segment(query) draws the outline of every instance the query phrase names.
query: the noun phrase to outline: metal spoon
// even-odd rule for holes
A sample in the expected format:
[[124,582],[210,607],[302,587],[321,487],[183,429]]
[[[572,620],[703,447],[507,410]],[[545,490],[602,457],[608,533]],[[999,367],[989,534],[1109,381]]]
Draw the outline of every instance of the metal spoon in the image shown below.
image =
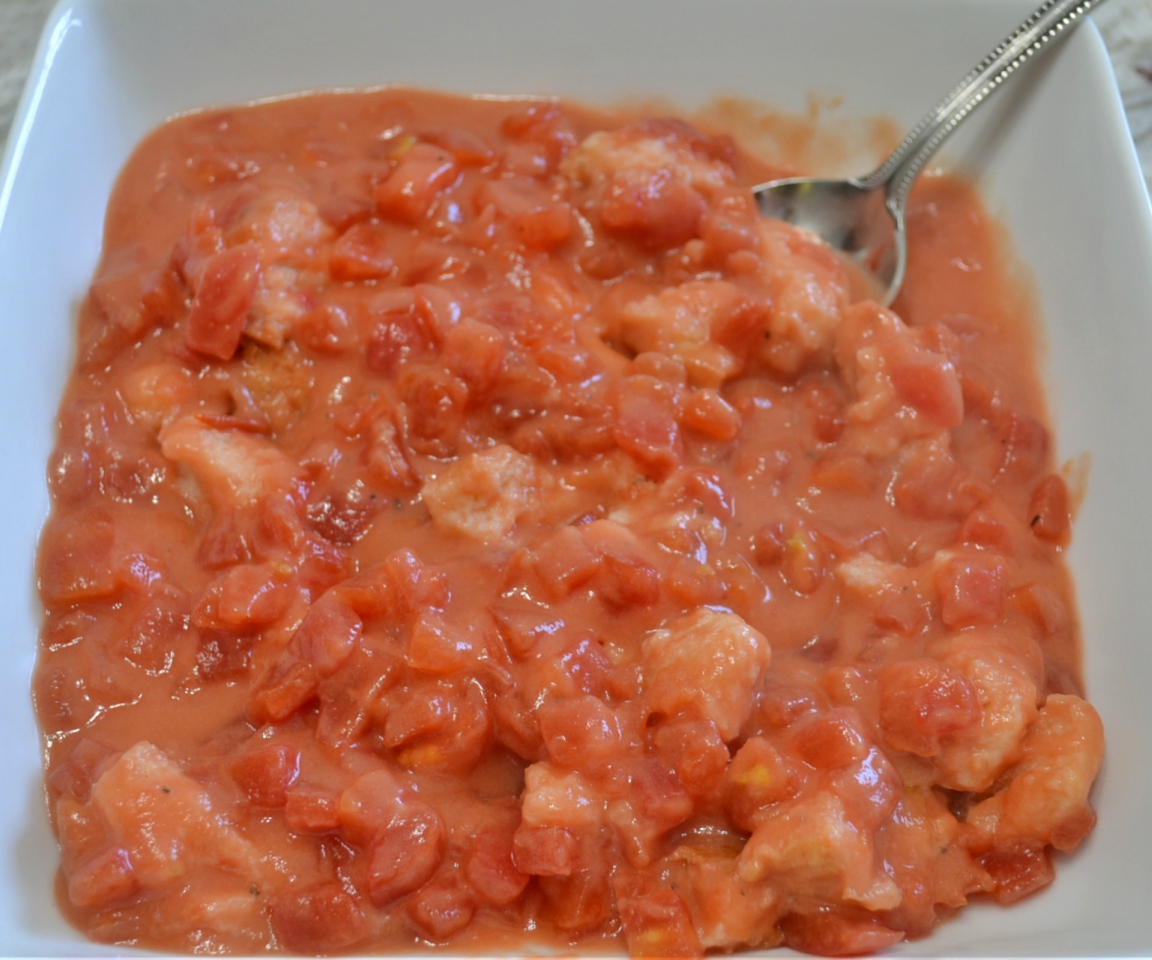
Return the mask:
[[918,123],[899,146],[877,169],[863,177],[841,180],[794,178],[771,181],[753,188],[762,215],[810,229],[873,275],[885,290],[883,302],[887,305],[895,299],[904,279],[906,261],[905,206],[910,190],[922,167],[961,122],[1027,60],[1037,54],[1102,0],[1046,0]]

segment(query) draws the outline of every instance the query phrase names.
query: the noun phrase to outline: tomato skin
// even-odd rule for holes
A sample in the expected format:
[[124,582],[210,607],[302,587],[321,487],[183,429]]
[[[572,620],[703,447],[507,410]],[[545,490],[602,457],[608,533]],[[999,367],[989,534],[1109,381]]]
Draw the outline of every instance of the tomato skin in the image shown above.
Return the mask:
[[395,775],[384,769],[378,769],[363,774],[343,791],[338,801],[337,815],[342,835],[350,842],[361,847],[368,847],[386,830],[403,806],[403,801],[400,784]]
[[416,223],[428,213],[437,194],[456,179],[458,171],[450,153],[431,144],[417,144],[411,147],[388,178],[376,188],[374,197],[380,215],[410,224]]
[[646,375],[636,375],[626,379],[621,386],[616,404],[616,423],[612,434],[617,444],[657,477],[663,477],[679,464],[683,455],[683,448],[675,413],[675,399],[667,384]]
[[259,250],[255,243],[244,243],[213,255],[206,261],[185,327],[185,342],[190,349],[222,360],[228,360],[234,355],[239,345],[259,280]]
[[469,891],[457,880],[446,878],[431,882],[409,899],[405,909],[411,920],[429,936],[436,940],[444,940],[465,927],[471,922],[475,909],[475,902]]
[[872,953],[893,945],[904,939],[904,933],[884,926],[877,918],[851,916],[838,911],[829,910],[821,913],[792,913],[780,920],[780,928],[786,944],[794,949],[807,953],[830,957],[853,956]]
[[265,807],[284,807],[288,801],[288,791],[299,776],[300,751],[289,743],[272,743],[250,752],[233,762],[230,771],[234,779],[244,792],[252,804]]
[[336,831],[340,824],[338,812],[338,796],[324,791],[296,787],[287,792],[285,804],[285,819],[290,829],[298,833],[307,833],[322,834]]
[[1014,903],[1049,885],[1055,879],[1055,872],[1047,847],[1024,844],[1010,850],[992,850],[977,858],[979,863],[992,877],[996,885],[992,895],[1001,905]]
[[523,873],[538,876],[567,877],[575,872],[580,858],[580,843],[571,831],[564,827],[521,825],[516,831],[513,844],[515,866]]
[[601,204],[601,218],[605,229],[611,234],[631,239],[653,249],[664,250],[679,246],[698,234],[702,218],[707,208],[703,198],[689,185],[658,172],[641,181],[617,177],[610,184]]
[[1033,492],[1028,510],[1028,521],[1034,535],[1039,539],[1058,545],[1067,545],[1071,534],[1071,519],[1070,496],[1066,482],[1057,474],[1050,474],[1039,482]]
[[616,902],[631,957],[702,957],[704,952],[683,899],[673,890],[668,888],[642,889],[628,895],[626,885],[618,881],[616,885]]
[[271,921],[276,934],[290,950],[305,954],[329,953],[346,949],[362,939],[367,933],[367,927],[361,907],[342,887],[334,883],[320,883],[298,891],[292,891],[275,898],[271,908]]
[[376,225],[360,222],[349,227],[334,244],[329,260],[329,273],[335,281],[354,281],[372,280],[387,276],[393,271],[395,264],[387,250],[386,237]]
[[1006,606],[1003,562],[998,557],[972,552],[950,557],[936,573],[936,585],[940,600],[940,618],[947,627],[957,628],[996,623],[1003,618]]
[[126,899],[137,891],[138,885],[128,852],[121,847],[110,847],[72,870],[68,883],[68,895],[75,905],[88,908],[102,906]]
[[514,858],[514,831],[496,826],[483,831],[477,836],[469,850],[464,868],[465,874],[476,896],[485,902],[498,906],[505,906],[514,902],[523,892],[531,879],[529,875],[518,867]]
[[967,678],[934,659],[926,658],[887,664],[879,673],[880,726],[886,741],[891,747],[929,758],[939,751],[942,738],[973,726],[980,718],[980,707],[975,689]]
[[330,591],[312,605],[305,619],[293,638],[292,644],[300,653],[303,659],[312,665],[320,677],[332,676],[351,655],[359,641],[363,628],[361,618],[344,603],[336,593]]
[[384,907],[428,882],[441,862],[445,845],[445,831],[439,816],[424,804],[411,806],[396,816],[378,836],[372,848],[368,871],[368,892],[373,903],[379,907]]

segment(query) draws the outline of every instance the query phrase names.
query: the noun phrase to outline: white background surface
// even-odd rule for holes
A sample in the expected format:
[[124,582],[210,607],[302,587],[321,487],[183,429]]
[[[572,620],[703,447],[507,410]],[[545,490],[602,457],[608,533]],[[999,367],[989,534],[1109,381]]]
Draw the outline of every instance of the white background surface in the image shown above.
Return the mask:
[[[483,5],[439,0],[194,0],[76,0],[75,14],[57,20],[49,70],[33,90],[34,122],[12,146],[20,166],[0,187],[0,424],[5,440],[0,535],[8,559],[0,568],[0,602],[8,637],[0,686],[0,955],[92,953],[60,922],[50,899],[57,854],[43,815],[35,734],[27,691],[38,613],[27,568],[46,507],[43,466],[52,442],[53,413],[70,360],[73,311],[96,261],[105,200],[115,173],[138,138],[167,115],[199,104],[249,99],[306,87],[394,82],[500,92],[553,92],[601,100],[660,92],[689,107],[713,93],[732,91],[802,110],[807,92],[846,93],[846,112],[889,115],[909,124],[1028,12],[1028,0],[708,0],[488,0]],[[1101,825],[1048,891],[1009,910],[980,905],[899,953],[969,955],[1152,954],[1152,758],[1147,739],[1152,727],[1152,609],[1147,601],[1152,562],[1152,393],[1152,219],[1104,50],[1092,30],[1083,30],[978,116],[949,152],[977,176],[1035,278],[1049,333],[1048,361],[1062,456],[1092,453],[1090,493],[1077,526],[1073,556],[1087,641],[1086,684],[1105,719],[1110,753],[1097,791]],[[1139,49],[1128,20],[1115,41]]]

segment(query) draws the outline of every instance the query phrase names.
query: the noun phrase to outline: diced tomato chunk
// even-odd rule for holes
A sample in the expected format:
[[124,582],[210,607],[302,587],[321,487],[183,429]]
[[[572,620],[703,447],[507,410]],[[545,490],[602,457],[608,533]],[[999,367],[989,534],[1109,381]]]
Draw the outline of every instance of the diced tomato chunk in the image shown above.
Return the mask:
[[239,564],[230,568],[210,583],[192,611],[192,622],[197,626],[215,629],[242,629],[271,623],[284,614],[292,600],[292,586],[286,575],[278,572],[270,565]]
[[290,829],[298,833],[312,833],[319,834],[333,832],[339,827],[338,798],[335,794],[314,788],[297,786],[287,792],[285,808],[285,819]]
[[675,397],[668,385],[647,375],[636,375],[626,379],[621,386],[616,405],[616,419],[613,435],[617,444],[658,477],[662,477],[680,463],[683,452],[675,411],[676,405]]
[[459,173],[451,154],[442,148],[429,144],[417,143],[402,156],[399,164],[387,179],[376,188],[375,199],[379,214],[407,223],[415,223],[426,215],[439,192],[453,183]]
[[138,890],[138,883],[133,871],[128,851],[120,847],[111,847],[96,855],[73,870],[68,881],[68,895],[74,905],[83,908],[103,907],[133,895]]
[[725,774],[723,791],[725,808],[736,825],[745,830],[754,830],[761,811],[791,795],[797,784],[792,774],[791,765],[769,741],[761,737],[752,737],[738,750]]
[[206,261],[187,321],[184,340],[192,350],[223,360],[231,359],[238,348],[253,301],[259,278],[259,249],[255,243],[244,243],[215,254]]
[[521,825],[514,834],[513,853],[516,867],[526,874],[541,876],[569,876],[577,869],[580,859],[580,843],[571,831],[563,827]]
[[229,769],[233,778],[241,788],[250,802],[258,806],[271,807],[284,807],[288,799],[288,791],[299,775],[300,755],[299,749],[288,743],[269,743],[247,753],[233,762]]
[[428,807],[421,805],[407,809],[397,815],[378,837],[372,849],[368,872],[368,891],[373,903],[380,907],[384,907],[428,882],[437,869],[443,856],[445,840],[444,829],[439,817]]
[[525,889],[530,879],[529,875],[518,867],[513,854],[513,843],[514,831],[493,827],[480,833],[470,847],[464,866],[465,874],[475,894],[483,901],[499,906],[504,906],[516,900]]
[[111,520],[100,516],[83,515],[66,519],[54,518],[47,524],[42,537],[39,589],[46,604],[74,603],[115,594],[120,586],[113,559],[115,531]]
[[555,598],[562,598],[594,576],[602,560],[587,544],[577,528],[566,526],[561,528],[535,549],[536,570]]
[[468,662],[474,652],[470,638],[456,626],[435,615],[424,614],[417,617],[407,644],[406,662],[414,669],[433,674],[448,674],[457,672]]
[[207,681],[219,681],[235,679],[247,673],[251,663],[253,640],[252,635],[207,629],[201,630],[196,652],[196,663],[197,671],[201,678]]
[[740,415],[715,389],[703,388],[692,392],[686,400],[680,415],[682,425],[698,433],[710,438],[725,442],[734,440],[739,433],[742,421]]
[[1020,845],[1008,850],[993,850],[979,857],[978,862],[992,877],[996,885],[993,894],[997,901],[1003,904],[1013,903],[1049,885],[1056,876],[1048,849],[1038,845]]
[[939,752],[941,739],[973,726],[980,720],[980,708],[976,690],[968,679],[935,659],[925,658],[888,664],[879,673],[880,726],[886,741],[891,747],[929,758]]
[[291,642],[305,660],[312,665],[320,677],[331,676],[351,656],[360,638],[363,627],[360,617],[342,601],[336,592],[330,591],[313,604]]
[[928,351],[909,349],[896,352],[888,370],[900,398],[926,416],[936,425],[945,428],[958,426],[964,420],[964,406],[960,381],[950,360]]
[[475,901],[469,891],[457,880],[445,879],[429,883],[408,901],[406,909],[409,917],[422,931],[435,940],[444,940],[468,925],[475,911]]
[[708,797],[719,784],[729,764],[730,754],[714,723],[709,720],[682,719],[661,725],[656,734],[655,743],[660,753],[671,762],[681,783],[694,797]]
[[884,926],[878,919],[848,916],[836,911],[829,910],[815,913],[791,913],[779,921],[786,945],[801,952],[832,957],[855,956],[873,953],[884,949],[904,939],[904,932]]
[[936,585],[940,600],[941,618],[945,625],[955,628],[997,623],[1004,616],[1005,600],[1004,565],[998,557],[975,553],[965,553],[948,558],[936,573]]
[[704,200],[691,186],[666,174],[658,172],[642,180],[622,177],[613,178],[601,204],[600,213],[604,228],[610,233],[633,239],[653,249],[667,249],[681,245],[698,234],[701,220],[707,208]]
[[804,725],[796,732],[793,742],[800,758],[819,769],[838,767],[863,758],[868,753],[868,742],[859,729],[859,722],[852,717],[848,711],[833,710],[814,719]]
[[542,737],[552,759],[564,766],[575,769],[594,770],[613,758],[621,747],[622,734],[618,719],[601,700],[590,695],[573,699],[559,699],[547,700],[536,709]]
[[48,787],[62,795],[86,800],[98,772],[105,763],[118,754],[113,748],[87,737],[81,737],[73,747],[66,760],[57,767],[48,778]]
[[279,896],[272,902],[271,919],[273,928],[289,950],[304,954],[328,953],[345,949],[362,939],[367,933],[367,927],[362,910],[354,899],[337,883],[322,883],[300,890],[293,890]]
[[667,887],[650,887],[631,893],[623,893],[628,887],[618,882],[616,902],[629,952],[632,957],[650,957],[673,958],[702,957],[704,952],[694,928],[685,903],[677,892]]
[[452,327],[445,336],[441,358],[446,367],[469,387],[470,395],[474,402],[492,388],[501,372],[504,363],[506,350],[504,339],[498,330],[489,324],[465,318]]
[[1037,485],[1032,495],[1029,507],[1029,524],[1034,535],[1040,539],[1059,545],[1067,544],[1071,531],[1071,515],[1069,490],[1063,478],[1056,474],[1050,474]]
[[394,268],[394,262],[387,249],[387,242],[383,232],[377,225],[361,222],[349,227],[333,246],[329,259],[329,271],[334,280],[353,281],[373,280],[389,275]]
[[378,321],[367,343],[365,354],[367,366],[371,372],[384,376],[391,376],[401,364],[425,358],[431,353],[433,338],[424,323],[413,310],[386,312]]
[[270,680],[255,690],[248,703],[247,712],[251,720],[258,724],[266,722],[279,724],[284,722],[317,694],[318,679],[312,666],[295,660],[276,670]]
[[339,799],[337,813],[341,831],[349,841],[363,847],[368,846],[386,830],[403,805],[400,784],[394,775],[386,770],[380,769],[364,774],[345,789]]

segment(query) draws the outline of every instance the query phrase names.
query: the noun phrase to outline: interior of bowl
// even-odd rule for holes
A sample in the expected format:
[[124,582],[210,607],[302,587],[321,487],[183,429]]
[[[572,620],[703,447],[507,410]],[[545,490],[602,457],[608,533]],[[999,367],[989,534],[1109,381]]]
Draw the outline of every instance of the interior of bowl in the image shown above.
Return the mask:
[[[39,618],[32,571],[36,537],[48,509],[43,469],[53,442],[55,407],[68,370],[76,308],[98,256],[104,207],[117,171],[141,135],[169,116],[194,108],[324,88],[398,84],[497,95],[553,93],[608,104],[655,97],[692,109],[727,94],[803,113],[813,97],[834,104],[836,116],[889,116],[907,126],[1027,13],[1031,3],[969,0],[940,5],[910,0],[631,0],[563,0],[545,5],[525,0],[466,5],[447,0],[397,0],[391,3],[258,0],[81,0],[60,5],[50,19],[10,142],[0,190],[0,316],[7,344],[0,381],[8,446],[0,530],[9,549],[0,589],[10,620],[8,667],[0,676],[0,715],[7,727],[1,751],[10,788],[0,795],[0,949],[9,954],[90,954],[100,949],[77,938],[55,911],[52,887],[57,855],[42,800],[37,733],[28,690]],[[1152,566],[1145,544],[1152,538],[1152,449],[1139,441],[1152,434],[1152,230],[1148,204],[1103,48],[1090,26],[1025,74],[948,147],[949,161],[977,178],[1032,280],[1046,325],[1047,366],[1061,458],[1088,454],[1093,464],[1071,554],[1081,604],[1087,689],[1107,725],[1109,753],[1095,796],[1100,818],[1096,833],[1060,870],[1055,886],[1010,910],[980,905],[898,952],[929,955],[1117,954],[1152,951],[1152,831],[1141,804],[1152,788],[1152,766],[1143,738],[1152,718],[1144,687],[1152,673],[1152,614],[1143,599]]]

